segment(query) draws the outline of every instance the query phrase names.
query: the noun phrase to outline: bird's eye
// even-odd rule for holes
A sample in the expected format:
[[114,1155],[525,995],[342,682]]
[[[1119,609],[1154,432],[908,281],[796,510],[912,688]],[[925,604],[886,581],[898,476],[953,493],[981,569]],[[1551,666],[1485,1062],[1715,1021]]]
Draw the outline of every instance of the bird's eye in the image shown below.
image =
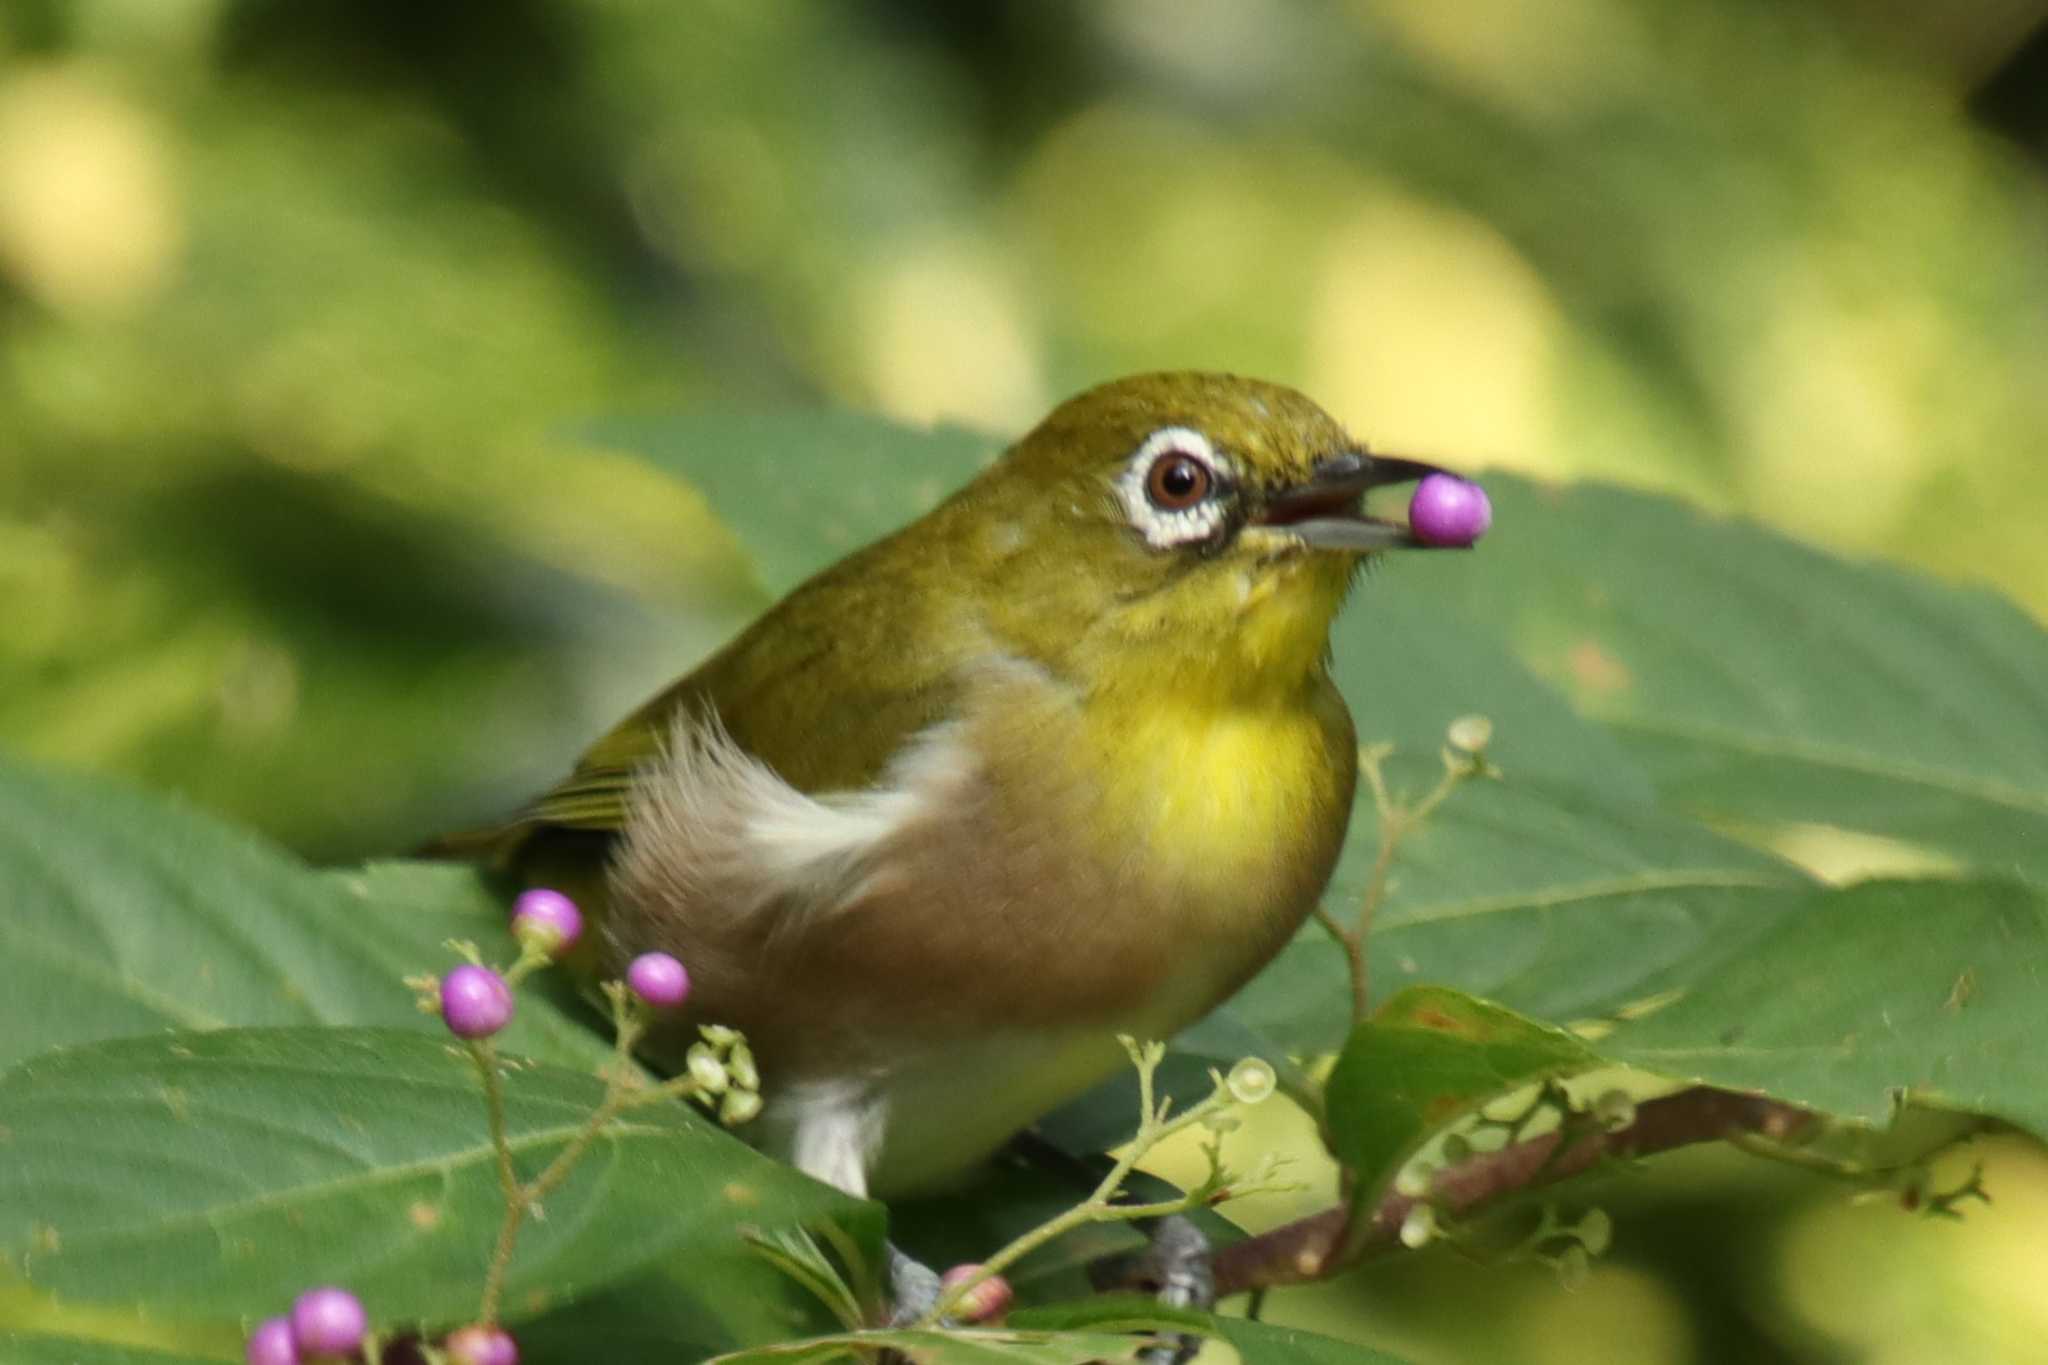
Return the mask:
[[1226,453],[1217,450],[1206,436],[1190,426],[1178,425],[1155,429],[1128,458],[1114,479],[1115,492],[1130,523],[1153,549],[1168,550],[1186,546],[1218,547],[1229,539],[1235,483],[1234,466]]
[[1152,504],[1164,511],[1181,511],[1195,506],[1208,497],[1214,486],[1214,476],[1209,466],[1192,454],[1178,450],[1169,450],[1153,461],[1146,475],[1146,493]]

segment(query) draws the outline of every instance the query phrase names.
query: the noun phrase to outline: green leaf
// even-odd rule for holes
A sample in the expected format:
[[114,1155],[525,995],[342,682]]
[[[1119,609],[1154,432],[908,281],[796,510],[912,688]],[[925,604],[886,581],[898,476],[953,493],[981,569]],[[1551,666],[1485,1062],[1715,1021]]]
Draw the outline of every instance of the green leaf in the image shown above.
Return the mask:
[[1096,1361],[1110,1362],[1132,1360],[1149,1343],[1145,1337],[1093,1333],[1034,1331],[1015,1329],[902,1329],[853,1332],[749,1349],[714,1358],[713,1365],[786,1365],[790,1362],[819,1365],[823,1362],[870,1359],[873,1351],[885,1349],[896,1352],[912,1365],[1084,1365]]
[[1188,1331],[1222,1338],[1235,1348],[1245,1365],[1322,1365],[1405,1365],[1401,1358],[1354,1343],[1240,1318],[1169,1308],[1156,1302],[1131,1296],[1099,1296],[1075,1302],[1021,1310],[1010,1315],[1011,1324],[1059,1330]]
[[[1566,1019],[1603,1015],[1701,971],[1769,927],[1811,880],[1791,865],[1654,808],[1613,802],[1590,792],[1510,775],[1502,782],[1473,781],[1456,791],[1402,847],[1371,937],[1371,980],[1376,1000],[1419,980],[1445,983],[1537,1015]],[[1320,926],[1313,923],[1225,1009],[1247,1029],[1285,1050],[1310,1056],[1337,1048],[1351,1024],[1348,974],[1342,950]],[[1353,864],[1373,838],[1370,804],[1354,814],[1353,844],[1325,902],[1345,921],[1354,917],[1363,896]]]
[[260,841],[177,805],[144,796],[117,784],[44,774],[0,763],[0,881],[8,887],[8,951],[0,956],[0,1060],[11,1062],[58,1044],[173,1028],[212,1028],[238,1023],[305,1023],[345,1020],[379,997],[393,1016],[409,1005],[396,969],[352,923],[345,903],[289,858]]
[[1405,1365],[1404,1358],[1366,1346],[1297,1329],[1243,1319],[1220,1317],[1214,1319],[1218,1334],[1237,1350],[1243,1365]]
[[2019,883],[1922,880],[1881,882],[1799,893],[1769,927],[1723,955],[1714,971],[1672,988],[1665,1002],[1615,1023],[1596,1044],[1444,988],[1419,987],[1403,992],[1354,1033],[1329,1082],[1328,1113],[1335,1152],[1359,1174],[1360,1199],[1375,1200],[1387,1181],[1430,1137],[1487,1100],[1537,1080],[1619,1063],[1677,1080],[1765,1094],[1833,1117],[1880,1125],[1907,1103],[1994,1117],[2048,1136],[2048,1068],[2038,1047],[2040,983],[2048,977],[2048,893]]
[[[667,1257],[658,1269],[624,1281],[520,1325],[518,1335],[523,1365],[576,1365],[599,1360],[619,1365],[643,1361],[653,1365],[704,1358],[754,1345],[826,1334],[842,1326],[816,1297],[748,1246],[697,1243]],[[879,1266],[883,1219],[880,1205],[865,1205],[851,1230]]]
[[696,485],[720,517],[740,534],[770,592],[778,596],[828,564],[902,526],[966,482],[1002,448],[1002,440],[956,427],[918,430],[866,415],[833,410],[749,413],[710,410],[646,420],[615,419],[592,428],[590,439],[631,451]]
[[[66,1044],[179,1028],[326,1023],[409,1025],[438,1033],[439,1024],[415,1012],[405,975],[446,970],[455,960],[442,943],[450,936],[470,937],[506,959],[514,953],[501,908],[468,868],[390,864],[345,876],[315,872],[268,843],[175,802],[144,795],[110,781],[46,774],[0,761],[0,880],[8,894],[7,952],[0,954],[0,1066]],[[573,1018],[550,983],[522,993],[519,1017],[499,1040],[506,1051],[571,1065],[589,1065],[609,1054],[607,1046]]]
[[158,1347],[99,1340],[37,1331],[0,1328],[0,1359],[11,1365],[216,1365],[236,1357],[194,1355]]
[[1497,511],[1494,531],[1472,557],[1485,571],[1454,575],[1396,564],[1387,587],[1501,632],[1521,659],[1612,729],[1665,794],[1697,810],[1733,819],[1818,822],[1895,837],[1937,848],[1993,874],[2048,880],[2048,631],[2003,597],[1895,567],[1834,557],[1748,523],[1714,518],[1671,500],[1599,486],[1545,487],[1500,475],[1486,481]]
[[1491,1003],[1440,987],[1414,987],[1402,992],[1354,1031],[1330,1078],[1327,1091],[1327,1114],[1333,1152],[1356,1174],[1355,1202],[1371,1209],[1397,1172],[1434,1134],[1494,1098],[1538,1080],[1571,1074],[1598,1066],[1598,1058],[1574,1035],[1533,1022]]
[[[456,961],[446,945],[452,940],[473,941],[490,961],[509,962],[517,958],[504,897],[474,865],[423,861],[379,861],[353,869],[316,871],[315,878],[344,896],[351,919],[369,930],[379,951],[417,971],[443,971]],[[613,1064],[608,1020],[598,1014],[567,971],[547,971],[528,978],[521,986],[515,1021],[494,1039],[502,1052],[581,1069]],[[342,1022],[372,1025],[396,1022],[396,1013],[382,1000]],[[427,1025],[438,1036],[438,1022]]]
[[1883,1123],[1903,1101],[1998,1117],[2048,1137],[2048,1057],[2041,1052],[2042,984],[2048,980],[2048,894],[2029,886],[2001,882],[1918,880],[1867,883],[1844,890],[1816,890],[1714,972],[1691,981],[1672,1004],[1620,1027],[1597,1045],[1602,1056],[1676,1078],[1759,1092],[1839,1116]]
[[1332,674],[1348,702],[1361,743],[1389,743],[1413,762],[1417,779],[1434,781],[1449,722],[1466,715],[1483,715],[1494,724],[1489,759],[1517,781],[1533,778],[1584,789],[1616,802],[1649,803],[1655,798],[1649,779],[1610,732],[1578,714],[1564,694],[1530,671],[1496,630],[1474,626],[1445,610],[1420,590],[1429,585],[1438,593],[1497,590],[1502,581],[1490,559],[1490,542],[1467,554],[1438,555],[1366,574],[1331,628]]
[[1169,1332],[1173,1331],[1212,1332],[1217,1319],[1205,1311],[1173,1307],[1141,1294],[1097,1294],[1069,1302],[1021,1308],[1008,1315],[1010,1326],[1057,1331]]
[[[342,1282],[361,1295],[380,1324],[454,1322],[473,1310],[503,1209],[476,1076],[466,1052],[451,1042],[399,1031],[328,1029],[221,1030],[121,1040],[41,1055],[0,1077],[0,1251],[32,1286],[69,1297],[152,1307],[176,1316],[262,1316],[309,1283]],[[636,1110],[612,1124],[522,1233],[507,1285],[507,1314],[519,1319],[617,1281],[674,1252],[733,1250],[741,1225],[786,1226],[828,1215],[855,1216],[859,1205],[758,1154],[677,1103]],[[602,1096],[599,1081],[583,1073],[518,1065],[506,1068],[507,1131],[521,1177],[531,1179],[571,1138]]]

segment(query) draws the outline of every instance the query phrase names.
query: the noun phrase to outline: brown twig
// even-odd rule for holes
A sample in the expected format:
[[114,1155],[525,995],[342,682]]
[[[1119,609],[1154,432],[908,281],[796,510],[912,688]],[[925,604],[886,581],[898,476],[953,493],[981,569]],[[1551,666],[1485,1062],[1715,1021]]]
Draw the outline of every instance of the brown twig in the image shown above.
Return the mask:
[[[1504,1197],[1556,1183],[1610,1160],[1626,1160],[1739,1134],[1760,1134],[1780,1141],[1793,1136],[1815,1119],[1811,1112],[1770,1099],[1706,1087],[1695,1087],[1639,1104],[1634,1120],[1621,1130],[1581,1133],[1561,1149],[1564,1134],[1551,1132],[1448,1167],[1437,1173],[1426,1199],[1448,1215],[1461,1215]],[[1346,1228],[1346,1209],[1330,1209],[1218,1250],[1214,1258],[1216,1293],[1221,1296],[1326,1278],[1358,1260],[1397,1249],[1401,1224],[1420,1200],[1389,1191],[1371,1214],[1365,1229],[1355,1237],[1356,1257],[1344,1258],[1337,1253]]]

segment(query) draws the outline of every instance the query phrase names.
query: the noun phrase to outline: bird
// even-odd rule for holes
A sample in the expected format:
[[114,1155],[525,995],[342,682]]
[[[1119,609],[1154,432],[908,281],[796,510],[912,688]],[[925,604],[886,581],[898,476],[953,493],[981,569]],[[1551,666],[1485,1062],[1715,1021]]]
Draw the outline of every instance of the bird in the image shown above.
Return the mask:
[[1422,461],[1373,454],[1308,397],[1283,385],[1226,374],[1170,371],[1111,380],[1065,401],[974,478],[913,522],[822,570],[591,745],[564,780],[497,825],[444,839],[438,850],[487,861],[525,885],[558,888],[596,912],[585,972],[616,977],[633,956],[658,949],[687,964],[693,993],[665,1043],[677,1058],[701,1021],[739,1028],[756,1056],[765,1103],[754,1140],[812,1175],[852,1194],[896,1199],[958,1183],[1018,1131],[1128,1062],[1118,1036],[1167,1039],[1231,996],[1288,942],[1323,895],[1347,832],[1358,766],[1355,726],[1330,672],[1330,629],[1366,562],[1384,550],[1427,546],[1409,527],[1365,514],[1367,490],[1444,472]]

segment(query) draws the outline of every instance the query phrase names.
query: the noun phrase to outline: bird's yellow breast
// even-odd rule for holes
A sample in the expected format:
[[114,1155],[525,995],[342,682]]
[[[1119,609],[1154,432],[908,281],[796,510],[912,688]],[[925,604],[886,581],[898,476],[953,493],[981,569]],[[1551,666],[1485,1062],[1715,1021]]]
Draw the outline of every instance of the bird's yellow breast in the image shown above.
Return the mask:
[[1223,953],[1271,951],[1271,939],[1291,933],[1322,890],[1347,826],[1355,774],[1355,739],[1341,699],[1326,678],[1317,674],[1285,693],[1252,698],[1170,688],[1111,689],[1078,703],[1049,693],[1007,697],[997,726],[981,733],[996,781],[1009,790],[1026,823],[1053,822],[1042,837],[1060,840],[1079,859],[1113,872],[1135,905],[1166,907],[1183,928],[1203,930]]
[[1350,798],[1350,781],[1326,718],[1308,709],[1169,708],[1097,716],[1096,724],[1116,730],[1105,778],[1100,836],[1135,843],[1146,860],[1174,880],[1241,882],[1248,877],[1291,884],[1290,863],[1319,855],[1334,828],[1341,831]]

